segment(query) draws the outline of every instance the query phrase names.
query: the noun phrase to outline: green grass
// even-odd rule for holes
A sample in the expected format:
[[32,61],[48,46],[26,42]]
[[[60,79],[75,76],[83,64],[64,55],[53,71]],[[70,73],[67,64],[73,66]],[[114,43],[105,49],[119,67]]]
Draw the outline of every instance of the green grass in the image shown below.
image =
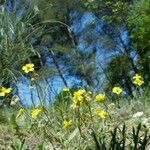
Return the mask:
[[[26,150],[28,148],[37,150],[48,149],[76,150],[84,150],[103,149],[101,150],[110,149],[115,149],[113,150],[122,149],[147,149],[143,147],[145,141],[147,147],[150,140],[150,120],[149,103],[150,97],[147,89],[147,92],[144,92],[136,97],[132,98],[121,98],[121,96],[117,96],[118,97],[117,101],[119,101],[119,108],[117,103],[112,103],[111,99],[107,99],[102,103],[98,103],[94,101],[94,96],[91,96],[90,101],[86,104],[81,105],[79,109],[73,110],[67,102],[62,105],[61,102],[56,104],[49,107],[43,107],[43,111],[39,114],[35,120],[31,118],[31,108],[24,108],[25,110],[17,119],[16,116],[19,109],[13,108],[10,109],[6,108],[1,109],[1,121],[0,128],[1,132],[0,139],[0,144],[3,149],[8,149],[8,147],[12,147],[10,149],[22,150]],[[109,115],[104,119],[102,119],[97,115],[95,113],[93,109],[99,107],[104,110],[108,112]],[[72,121],[72,125],[67,128],[63,128],[63,121],[68,119]],[[132,117],[138,112],[143,112],[142,116],[136,117]]]

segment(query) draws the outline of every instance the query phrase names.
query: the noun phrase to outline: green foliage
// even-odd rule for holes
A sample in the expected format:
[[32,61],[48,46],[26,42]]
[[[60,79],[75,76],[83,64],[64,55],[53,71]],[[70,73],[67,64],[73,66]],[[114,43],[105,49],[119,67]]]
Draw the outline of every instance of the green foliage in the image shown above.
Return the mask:
[[32,55],[32,47],[28,44],[26,44],[25,37],[26,39],[25,34],[28,30],[28,24],[24,24],[24,22],[22,22],[21,18],[16,16],[13,14],[8,13],[5,11],[3,6],[0,6],[0,23],[1,21],[0,28],[1,28],[0,33],[0,54],[1,52],[0,59],[1,59],[0,64],[0,71],[1,69],[0,78],[0,83],[4,85],[10,86],[6,84],[10,82],[10,80],[11,80],[15,82],[16,80],[16,76],[20,73],[19,71],[21,66],[27,58],[31,55]]
[[11,146],[12,149],[15,150],[25,150],[24,145],[25,139],[21,141],[18,139],[14,138],[14,142]]
[[132,95],[132,88],[133,84],[132,83],[129,74],[130,76],[130,72],[132,69],[132,67],[126,55],[125,54],[121,54],[117,56],[116,56],[108,63],[107,67],[107,71],[109,84],[108,84],[106,89],[109,88],[107,89],[112,89],[114,86],[118,84],[119,85],[125,88],[127,93],[130,95]]
[[113,24],[116,26],[117,25],[123,22],[123,20],[127,15],[128,2],[120,0],[113,1],[107,0],[90,0],[86,1],[81,1],[85,7],[85,9],[87,9],[91,11],[96,14],[100,15],[102,18],[103,19],[107,21],[108,23]]
[[[125,65],[129,67],[130,71],[139,72],[143,73],[145,81],[149,81],[144,85],[146,86],[149,84],[150,78],[149,74],[150,70],[149,65],[150,67],[149,50],[150,45],[149,40],[149,31],[150,31],[149,27],[150,21],[149,12],[150,4],[148,0],[123,1],[121,0],[114,1],[104,0],[100,1],[94,0],[91,0],[87,1],[82,1],[83,5],[84,5],[86,10],[89,10],[95,14],[100,18],[101,18],[106,21],[106,26],[108,27],[103,29],[107,36],[107,42],[105,39],[104,45],[110,45],[110,43],[114,43],[111,41],[117,41],[117,42],[115,42],[116,47],[119,43],[123,44],[123,48],[125,51],[128,58],[128,65]],[[127,30],[128,34],[128,42],[126,45],[125,43],[121,38],[122,38],[120,32],[121,29]],[[135,63],[134,57],[130,55],[131,51],[133,51],[134,49],[137,53],[138,59]],[[114,51],[118,51],[114,45]],[[116,79],[121,77],[119,77],[116,73]],[[110,68],[109,72],[115,68]],[[113,78],[111,81],[111,75],[110,78],[111,82],[113,82]],[[115,66],[117,71],[118,66]],[[121,39],[119,42],[118,41],[118,39]],[[121,50],[120,53],[122,53]]]
[[131,31],[131,39],[132,39],[134,43],[133,43],[136,50],[138,54],[139,58],[138,64],[140,68],[141,72],[145,74],[145,79],[146,81],[150,81],[150,74],[149,76],[150,68],[150,57],[149,59],[150,53],[149,49],[150,47],[150,43],[149,39],[150,31],[150,25],[149,27],[150,21],[150,12],[149,10],[150,6],[150,2],[147,0],[137,0],[139,1],[134,1],[134,2],[130,7],[129,15],[128,17],[128,21],[129,27]]
[[133,130],[131,134],[132,142],[131,140],[129,144],[128,142],[128,146],[126,146],[126,143],[128,139],[127,130],[126,132],[127,128],[125,124],[124,124],[122,128],[117,127],[112,131],[111,132],[111,136],[110,145],[107,141],[104,136],[101,135],[99,139],[99,143],[95,141],[97,140],[94,137],[96,147],[98,147],[95,149],[104,150],[110,149],[113,150],[123,150],[128,149],[135,150],[139,149],[140,150],[146,150],[150,140],[150,135],[147,134],[147,132],[146,130],[143,134],[143,138],[141,138],[140,132],[142,131],[141,129],[141,125],[140,123],[137,127],[133,127]]
[[35,5],[36,4],[39,11],[40,11],[40,15],[39,13],[41,20],[45,21],[43,20],[56,20],[56,19],[60,21],[64,21],[62,22],[67,23],[65,22],[69,20],[65,20],[67,19],[65,18],[68,12],[67,7],[71,5],[73,6],[75,3],[76,2],[71,2],[68,0],[56,0],[58,1],[52,0],[37,0],[39,1],[35,1]]
[[53,105],[55,106],[53,107],[57,107],[62,108],[60,107],[67,109],[69,106],[71,102],[70,95],[71,97],[71,91],[61,91],[57,96]]
[[[16,15],[16,11],[15,9],[13,13],[8,12],[4,9],[4,5],[0,5],[0,23],[1,21],[0,28],[1,28],[0,33],[0,54],[1,52],[0,59],[1,59],[0,64],[1,73],[0,74],[0,85],[3,86],[9,87],[12,83],[15,85],[18,83],[16,82],[23,78],[21,78],[23,73],[22,70],[22,66],[27,63],[34,63],[35,65],[35,69],[38,70],[41,68],[41,64],[39,49],[33,47],[31,39],[30,39],[32,34],[36,35],[37,37],[40,35],[40,31],[42,30],[42,26],[35,26],[32,24],[35,16],[33,15],[36,15],[34,11],[30,7],[29,9],[26,13],[20,16],[21,15]],[[27,1],[22,7],[28,6],[29,4]]]
[[150,5],[150,4],[148,0],[142,0],[138,1],[134,1],[134,3],[130,6],[130,10],[128,20],[128,22],[132,30],[131,36],[135,43],[136,48],[139,53],[140,56],[145,54],[146,56],[146,52],[148,52],[147,48],[150,46],[149,41],[150,26],[149,28],[150,21],[149,11]]

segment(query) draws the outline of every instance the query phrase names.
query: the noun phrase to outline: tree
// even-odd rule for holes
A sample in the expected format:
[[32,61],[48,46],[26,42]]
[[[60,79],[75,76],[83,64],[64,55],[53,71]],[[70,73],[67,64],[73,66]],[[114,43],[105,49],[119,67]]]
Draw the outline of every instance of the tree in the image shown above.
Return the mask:
[[150,47],[150,39],[149,41],[150,29],[149,25],[150,23],[150,14],[149,16],[150,10],[149,12],[150,5],[149,1],[145,0],[141,0],[137,1],[138,0],[134,1],[132,5],[130,6],[130,10],[128,18],[128,23],[131,30],[131,34],[130,36],[134,44],[135,49],[137,53],[138,59],[137,63],[139,67],[140,71],[144,76],[146,83],[149,83],[150,79],[150,73],[149,75],[150,69],[150,57],[149,59],[150,53],[149,49]]
[[107,89],[111,90],[111,89],[117,85],[118,85],[124,88],[124,89],[128,95],[132,95],[132,91],[134,87],[134,86],[132,82],[130,77],[130,73],[132,69],[132,67],[128,60],[128,59],[125,54],[120,54],[118,55],[113,58],[112,59],[107,65],[107,72],[109,77],[110,77],[109,79],[110,81],[106,88]]
[[[103,0],[105,1],[100,0],[100,1],[95,0],[89,1],[82,1],[84,8],[93,12],[99,19],[104,20],[103,32],[104,34],[102,35],[107,35],[107,39],[109,42],[112,41],[115,45],[113,49],[114,53],[118,53],[126,55],[127,61],[130,65],[126,65],[130,67],[130,71],[135,71],[133,72],[138,73],[142,72],[145,78],[145,80],[149,80],[149,53],[148,49],[149,45],[148,37],[149,33],[149,25],[148,27],[149,21],[149,2],[145,0],[146,1],[136,1],[134,2],[130,0],[131,1],[125,1],[119,0],[115,1]],[[140,58],[139,61],[131,54],[133,53],[137,53],[138,57]],[[106,42],[104,46],[107,45]],[[126,33],[126,37],[124,36]]]
[[[79,78],[80,78],[86,82],[86,84],[91,85],[94,83],[91,79],[95,76],[93,74],[95,66],[94,58],[95,54],[94,49],[92,52],[93,54],[91,55],[91,51],[86,54],[80,51],[76,47],[78,40],[74,36],[70,29],[71,21],[71,16],[70,12],[74,9],[79,10],[79,5],[76,0],[73,2],[64,0],[62,1],[45,1],[39,0],[37,6],[40,12],[38,17],[41,22],[41,24],[43,23],[44,28],[42,33],[37,44],[35,42],[35,46],[40,45],[44,45],[49,49],[49,53],[47,53],[47,56],[52,57],[54,63],[65,85],[67,85],[67,83],[64,77],[64,75],[63,71],[60,66],[66,67],[66,69],[64,69],[70,71],[65,73],[70,75],[68,76],[73,76]],[[88,66],[83,65],[87,63],[86,59],[88,59],[88,64],[93,64]],[[92,56],[90,60],[88,56]],[[92,60],[94,62],[89,62]],[[68,61],[66,64],[66,60]],[[60,10],[61,8],[61,11],[57,11]],[[80,64],[78,63],[81,62]]]

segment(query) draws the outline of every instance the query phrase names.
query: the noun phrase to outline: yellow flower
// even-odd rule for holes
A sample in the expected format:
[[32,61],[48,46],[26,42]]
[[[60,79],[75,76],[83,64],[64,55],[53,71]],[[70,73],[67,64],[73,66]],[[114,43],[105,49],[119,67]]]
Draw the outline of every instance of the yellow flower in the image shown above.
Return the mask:
[[105,119],[108,115],[108,113],[98,108],[96,108],[95,111],[96,114],[103,119]]
[[24,108],[20,108],[16,116],[16,118],[20,117],[20,115],[24,112]]
[[33,109],[32,109],[31,113],[31,117],[34,119],[36,119],[40,112],[42,112],[42,108],[35,108]]
[[4,87],[0,88],[0,96],[4,96],[3,97],[7,94],[9,94],[12,90],[12,88],[7,88]]
[[138,79],[142,79],[142,76],[138,74],[135,74],[133,77],[134,80]]
[[82,104],[84,100],[84,96],[83,95],[86,91],[83,89],[81,89],[73,93],[73,104],[74,108],[78,107]]
[[145,82],[142,80],[142,76],[138,74],[135,74],[133,77],[133,83],[139,86],[140,86]]
[[67,87],[65,87],[64,86],[63,91],[68,92],[69,90],[69,88]]
[[26,73],[28,73],[34,71],[34,64],[30,63],[25,65],[22,67],[22,70]]
[[65,120],[63,122],[63,128],[67,129],[68,128],[72,125],[72,120],[67,120],[69,121]]
[[106,95],[104,94],[100,94],[96,95],[96,101],[98,102],[102,102],[106,99]]
[[77,91],[81,96],[83,94],[86,93],[85,89],[81,89]]
[[114,87],[112,90],[112,92],[118,95],[122,92],[122,89],[119,87]]
[[144,82],[144,81],[140,79],[136,79],[132,82],[135,84],[139,86],[141,86]]

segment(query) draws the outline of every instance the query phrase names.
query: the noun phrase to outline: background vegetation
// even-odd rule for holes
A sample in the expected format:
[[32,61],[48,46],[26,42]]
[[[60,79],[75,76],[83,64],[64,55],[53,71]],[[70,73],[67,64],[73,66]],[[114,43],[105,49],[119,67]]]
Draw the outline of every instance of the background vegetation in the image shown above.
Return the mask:
[[37,0],[5,0],[0,2],[0,103],[0,149],[12,149],[19,150],[36,149],[62,149],[66,150],[79,149],[94,149],[101,150],[110,149],[114,150],[127,149],[140,150],[149,149],[150,139],[149,129],[150,131],[149,94],[150,72],[150,53],[149,49],[150,43],[149,37],[150,31],[150,0],[116,0],[112,1],[108,0]]

